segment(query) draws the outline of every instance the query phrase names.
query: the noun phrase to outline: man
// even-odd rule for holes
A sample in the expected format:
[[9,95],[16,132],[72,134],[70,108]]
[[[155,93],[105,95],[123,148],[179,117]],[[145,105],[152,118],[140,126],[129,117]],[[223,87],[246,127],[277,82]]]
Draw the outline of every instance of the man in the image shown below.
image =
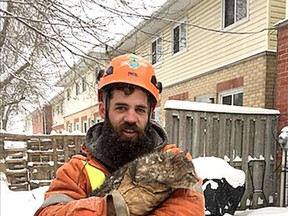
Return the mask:
[[131,180],[124,178],[120,185],[119,189],[110,194],[103,197],[89,197],[93,190],[99,187],[110,174],[124,165],[145,154],[155,151],[169,151],[179,153],[180,151],[175,145],[167,144],[167,136],[164,130],[150,119],[152,113],[156,105],[161,89],[161,84],[157,82],[154,70],[151,64],[142,58],[131,53],[113,58],[103,73],[99,75],[98,93],[99,105],[99,112],[104,121],[93,126],[87,131],[86,142],[81,149],[85,155],[76,155],[67,163],[58,169],[56,179],[54,179],[45,195],[45,201],[35,214],[36,215],[119,215],[153,215],[157,216],[172,215],[179,215],[200,216],[204,215],[204,201],[200,183],[190,190],[179,189],[173,192],[171,196],[151,212],[141,211],[145,209],[151,209],[148,201],[158,194],[136,187]]

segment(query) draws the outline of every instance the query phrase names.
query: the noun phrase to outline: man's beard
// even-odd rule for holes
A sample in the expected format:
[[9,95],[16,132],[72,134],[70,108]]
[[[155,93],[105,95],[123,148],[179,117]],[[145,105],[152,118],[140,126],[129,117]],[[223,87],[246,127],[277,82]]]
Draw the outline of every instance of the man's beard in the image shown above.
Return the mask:
[[[151,132],[150,122],[144,129],[139,128],[136,124],[131,124],[126,122],[121,124],[117,128],[112,126],[109,120],[105,120],[102,130],[101,138],[98,143],[94,143],[94,157],[106,165],[109,170],[113,171],[119,168],[125,164],[145,154],[152,152],[155,148],[157,144],[153,142],[149,135]],[[121,129],[131,129],[137,131],[137,135],[132,138],[125,137],[121,136]]]

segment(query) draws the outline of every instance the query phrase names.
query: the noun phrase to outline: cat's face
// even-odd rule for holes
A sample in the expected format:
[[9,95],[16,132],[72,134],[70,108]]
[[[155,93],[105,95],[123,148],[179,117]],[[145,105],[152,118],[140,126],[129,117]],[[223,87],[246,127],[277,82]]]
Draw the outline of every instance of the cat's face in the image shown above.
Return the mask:
[[178,188],[182,188],[191,189],[198,180],[193,163],[185,157],[186,153],[174,154],[176,153],[166,153],[156,152],[137,159],[136,167],[135,178],[134,177],[136,183],[142,182],[153,183],[157,183],[164,184],[174,189]]

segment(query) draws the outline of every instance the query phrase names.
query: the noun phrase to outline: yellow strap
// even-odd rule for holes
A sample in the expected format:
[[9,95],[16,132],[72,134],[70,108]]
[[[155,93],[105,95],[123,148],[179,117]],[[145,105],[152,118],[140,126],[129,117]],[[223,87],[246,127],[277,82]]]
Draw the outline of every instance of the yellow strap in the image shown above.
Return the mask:
[[90,182],[92,189],[93,190],[94,190],[102,185],[105,180],[105,175],[102,171],[95,167],[90,165],[87,161],[82,161],[85,166],[87,172],[89,177]]

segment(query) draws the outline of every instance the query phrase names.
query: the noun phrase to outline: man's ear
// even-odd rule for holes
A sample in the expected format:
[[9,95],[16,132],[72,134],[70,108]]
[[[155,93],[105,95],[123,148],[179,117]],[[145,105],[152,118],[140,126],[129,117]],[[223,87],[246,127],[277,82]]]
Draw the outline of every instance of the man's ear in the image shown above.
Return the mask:
[[99,113],[102,119],[105,119],[105,107],[104,102],[100,101],[102,102],[99,102]]

